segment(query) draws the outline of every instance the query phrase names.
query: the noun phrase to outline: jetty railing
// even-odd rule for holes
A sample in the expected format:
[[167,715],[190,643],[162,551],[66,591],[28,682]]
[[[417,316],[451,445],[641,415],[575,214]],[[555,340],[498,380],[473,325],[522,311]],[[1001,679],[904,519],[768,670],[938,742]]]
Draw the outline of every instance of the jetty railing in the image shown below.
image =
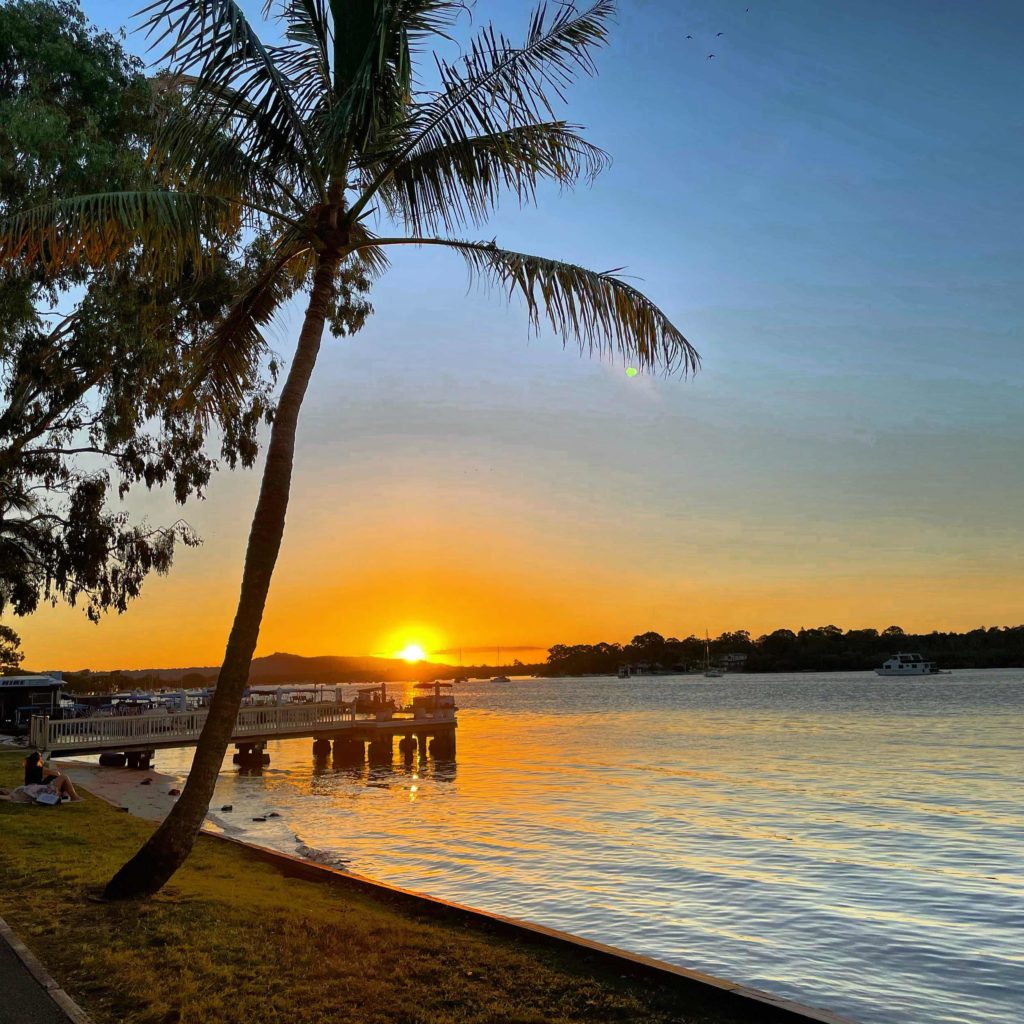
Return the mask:
[[[207,708],[181,712],[163,711],[156,713],[95,716],[57,721],[41,715],[32,717],[29,743],[53,756],[65,751],[81,752],[195,745],[207,718]],[[400,732],[403,727],[455,721],[454,709],[440,709],[430,714],[417,713],[415,717],[389,713],[378,713],[364,717],[357,716],[354,701],[242,707],[239,712],[231,739],[237,741],[337,734],[356,729],[368,729],[374,732]]]

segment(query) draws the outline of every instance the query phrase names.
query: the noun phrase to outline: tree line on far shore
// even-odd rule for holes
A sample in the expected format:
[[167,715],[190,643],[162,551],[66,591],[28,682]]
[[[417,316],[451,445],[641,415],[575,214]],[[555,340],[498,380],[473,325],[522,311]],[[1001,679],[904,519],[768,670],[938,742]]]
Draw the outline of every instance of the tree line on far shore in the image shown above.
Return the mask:
[[[755,638],[747,631],[725,632],[707,642],[710,664],[739,672],[854,671],[877,669],[887,657],[898,652],[918,653],[944,668],[1024,667],[1024,625],[1009,627],[981,627],[964,633],[948,632],[910,633],[895,625],[880,631],[873,629],[842,630],[833,625],[797,630],[779,629]],[[646,669],[681,672],[702,669],[705,662],[705,639],[692,635],[680,640],[651,631],[635,636],[628,644],[606,643],[551,646],[546,662],[530,664],[517,660],[510,664],[457,667],[433,661],[409,665],[397,659],[389,663],[383,659],[371,670],[352,667],[344,671],[336,665],[317,666],[316,662],[334,660],[294,658],[301,665],[277,672],[261,671],[254,682],[271,685],[301,681],[331,684],[386,680],[390,682],[458,676],[474,680],[501,673],[511,675],[570,676],[616,674],[621,667],[642,666]],[[179,675],[164,670],[149,672],[88,672],[64,673],[65,688],[70,692],[85,693],[148,690],[180,686],[191,688],[211,686],[216,680],[216,669],[186,671]],[[17,635],[12,632],[11,661],[4,662],[4,634],[0,626],[0,674],[18,672]]]
[[[982,627],[963,633],[933,631],[925,634],[910,633],[895,625],[879,631],[873,628],[844,631],[834,624],[795,631],[781,628],[753,639],[746,630],[723,633],[707,642],[711,665],[727,664],[731,671],[766,672],[869,670],[880,666],[885,659],[898,652],[915,652],[945,668],[1024,667],[1024,625],[1009,627]],[[643,666],[657,670],[691,671],[703,667],[705,659],[705,639],[691,635],[683,639],[648,632],[635,636],[628,644],[608,643],[567,645],[559,644],[550,648],[546,665],[539,667],[541,675],[568,676],[613,673],[626,666]]]

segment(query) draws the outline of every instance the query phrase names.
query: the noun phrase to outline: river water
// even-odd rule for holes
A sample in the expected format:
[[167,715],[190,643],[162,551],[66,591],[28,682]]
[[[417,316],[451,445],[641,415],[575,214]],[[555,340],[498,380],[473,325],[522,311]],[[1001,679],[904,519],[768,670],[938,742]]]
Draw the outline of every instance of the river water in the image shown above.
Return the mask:
[[[604,678],[469,683],[461,687],[456,761],[404,764],[396,748],[392,766],[314,766],[309,739],[271,744],[271,765],[256,776],[241,776],[228,757],[212,807],[235,806],[213,820],[256,842],[424,892],[542,924],[749,984],[864,1021],[906,1024],[1019,1024],[1024,1018],[1024,813],[1023,809],[1024,671],[990,670],[914,680],[882,679],[867,673],[661,677],[623,681]],[[159,770],[183,776],[192,752],[169,751],[158,754]],[[261,823],[250,820],[271,810],[281,815]]]

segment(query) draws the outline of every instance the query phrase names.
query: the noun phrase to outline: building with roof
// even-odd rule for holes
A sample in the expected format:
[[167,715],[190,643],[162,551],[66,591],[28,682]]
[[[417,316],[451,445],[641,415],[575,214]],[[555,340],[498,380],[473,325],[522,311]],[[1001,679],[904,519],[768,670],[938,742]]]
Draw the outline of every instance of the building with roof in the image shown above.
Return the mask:
[[59,676],[39,674],[0,676],[0,732],[13,733],[18,731],[19,717],[26,718],[33,713],[48,714],[53,715],[60,706],[60,691],[63,685]]

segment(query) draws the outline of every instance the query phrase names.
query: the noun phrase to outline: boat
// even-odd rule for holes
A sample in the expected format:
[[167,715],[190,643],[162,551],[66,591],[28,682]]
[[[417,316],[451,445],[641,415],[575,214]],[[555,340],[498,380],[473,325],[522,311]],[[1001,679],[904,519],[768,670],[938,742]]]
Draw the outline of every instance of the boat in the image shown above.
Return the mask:
[[[373,714],[386,717],[397,711],[398,707],[394,699],[387,696],[386,683],[379,683],[372,686],[357,689],[357,695],[354,705],[354,712],[361,714]],[[436,683],[428,683],[427,686],[434,687]]]
[[456,708],[452,682],[436,680],[432,682],[423,682],[415,684],[414,690],[427,691],[421,695],[414,696],[410,707],[404,710],[412,711],[415,718],[427,718],[449,714],[454,715]]
[[919,653],[897,653],[886,660],[880,668],[874,669],[879,676],[916,676],[942,674],[940,670],[934,662],[924,660]]
[[[510,678],[503,674],[499,674],[490,678],[490,682],[510,682]],[[496,650],[495,665],[500,664],[500,646]]]
[[710,661],[710,653],[709,638],[706,630],[705,649],[705,667],[703,675],[710,678],[717,678],[721,677],[722,673],[716,669],[712,668]]

